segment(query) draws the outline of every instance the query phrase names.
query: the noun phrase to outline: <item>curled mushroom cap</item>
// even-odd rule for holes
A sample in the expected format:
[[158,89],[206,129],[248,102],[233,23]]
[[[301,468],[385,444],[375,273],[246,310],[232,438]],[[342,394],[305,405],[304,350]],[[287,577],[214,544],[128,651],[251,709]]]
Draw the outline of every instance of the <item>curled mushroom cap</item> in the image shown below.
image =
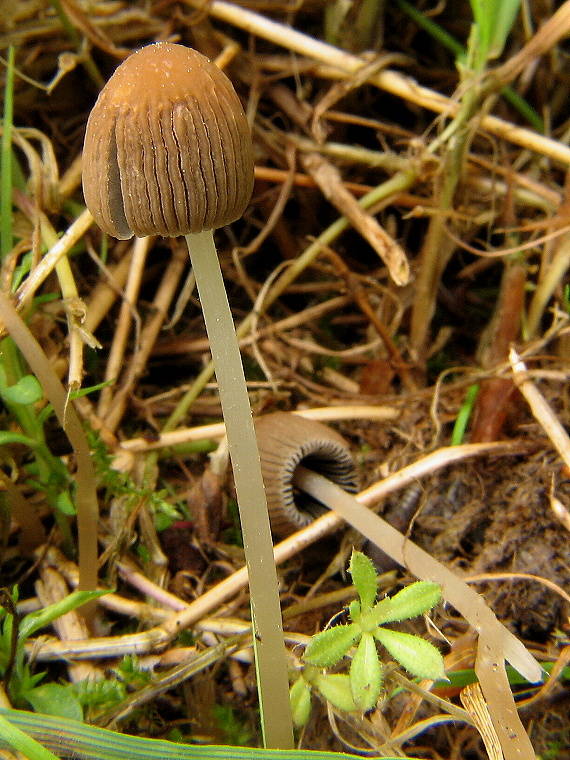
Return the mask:
[[157,43],[145,47],[133,54],[118,67],[101,92],[88,120],[83,153],[83,187],[86,204],[99,226],[106,232],[119,239],[156,234],[168,236],[184,235],[221,227],[239,218],[249,202],[253,186],[253,158],[250,130],[241,104],[229,79],[214,63],[193,49],[170,43]]
[[342,436],[324,424],[293,414],[278,412],[259,417],[255,422],[261,464],[272,530],[276,536],[283,537],[306,526],[327,509],[299,490],[294,485],[295,470],[301,466],[319,473],[350,493],[358,491],[358,477],[349,446]]

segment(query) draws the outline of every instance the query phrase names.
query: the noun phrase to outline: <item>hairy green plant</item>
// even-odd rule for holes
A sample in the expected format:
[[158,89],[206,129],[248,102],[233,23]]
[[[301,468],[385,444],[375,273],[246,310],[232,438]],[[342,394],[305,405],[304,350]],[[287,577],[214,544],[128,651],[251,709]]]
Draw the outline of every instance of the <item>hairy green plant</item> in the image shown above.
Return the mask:
[[254,737],[254,733],[251,726],[247,722],[231,705],[215,704],[213,708],[214,717],[223,735],[223,737],[231,746],[244,746],[249,745]]
[[103,715],[117,708],[127,699],[128,695],[136,692],[148,686],[152,681],[152,671],[142,669],[137,656],[127,655],[109,670],[107,678],[101,679],[87,679],[71,684],[67,687],[73,698],[81,706],[85,720],[89,722],[97,722]]
[[186,511],[183,504],[173,504],[172,499],[175,495],[169,493],[168,489],[153,489],[138,485],[128,473],[113,468],[113,459],[97,432],[87,429],[87,435],[98,484],[105,489],[105,500],[109,501],[113,498],[122,498],[125,510],[128,512],[143,501],[148,503],[154,518],[157,530],[162,530],[170,526],[173,522],[186,516]]
[[[311,713],[311,691],[315,689],[334,706],[344,711],[368,711],[376,705],[383,686],[383,667],[377,649],[377,643],[381,644],[396,661],[416,678],[446,679],[441,653],[431,643],[417,636],[386,628],[387,623],[402,621],[422,614],[437,604],[441,597],[441,590],[438,584],[422,581],[415,582],[393,596],[376,601],[378,580],[372,561],[361,552],[353,551],[350,562],[349,570],[359,598],[350,604],[348,610],[351,623],[334,626],[313,636],[303,655],[304,665],[290,691],[294,721],[297,726],[305,725]],[[328,673],[326,669],[337,666],[346,655],[351,661],[348,673]]]

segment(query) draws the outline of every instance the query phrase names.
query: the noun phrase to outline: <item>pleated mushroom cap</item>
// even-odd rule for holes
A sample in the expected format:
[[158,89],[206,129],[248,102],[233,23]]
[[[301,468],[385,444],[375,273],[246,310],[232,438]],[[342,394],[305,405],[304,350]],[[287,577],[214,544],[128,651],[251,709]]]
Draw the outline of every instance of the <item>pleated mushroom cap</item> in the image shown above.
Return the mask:
[[105,232],[119,239],[150,235],[177,236],[221,227],[240,218],[249,202],[253,187],[253,156],[250,131],[242,106],[229,79],[214,63],[193,49],[170,43],[155,43],[135,52],[118,67],[101,92],[88,120],[83,153],[83,186],[85,201],[96,222]]
[[297,467],[302,466],[320,474],[350,493],[355,493],[358,488],[358,477],[349,446],[342,436],[324,424],[291,413],[278,412],[262,416],[255,420],[256,433],[272,531],[278,537],[286,536],[306,526],[327,509],[294,486],[294,478]]

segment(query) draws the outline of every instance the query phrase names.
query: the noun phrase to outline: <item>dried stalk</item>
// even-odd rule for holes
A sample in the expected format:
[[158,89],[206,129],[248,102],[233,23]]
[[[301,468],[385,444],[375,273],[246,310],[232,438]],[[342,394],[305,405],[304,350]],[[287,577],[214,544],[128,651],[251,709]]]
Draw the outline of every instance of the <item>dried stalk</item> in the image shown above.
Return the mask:
[[[213,0],[204,6],[203,0],[185,0],[185,4],[203,11],[258,36],[271,41],[287,49],[328,65],[341,72],[340,76],[353,73],[366,64],[363,59],[313,38],[288,26],[236,5],[222,0]],[[413,79],[392,71],[383,71],[370,78],[369,82],[383,90],[403,99],[437,113],[452,117],[459,111],[459,105],[451,99],[418,84]],[[481,120],[480,127],[490,133],[566,165],[570,166],[570,148],[560,142],[553,140],[490,115],[486,115]]]

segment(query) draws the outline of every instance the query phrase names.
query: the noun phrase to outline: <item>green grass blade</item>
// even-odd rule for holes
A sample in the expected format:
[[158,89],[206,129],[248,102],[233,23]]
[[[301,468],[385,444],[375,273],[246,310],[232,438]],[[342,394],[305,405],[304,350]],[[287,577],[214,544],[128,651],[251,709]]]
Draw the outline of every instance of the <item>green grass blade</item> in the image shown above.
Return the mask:
[[497,58],[501,55],[507,38],[511,30],[520,7],[520,0],[479,0],[470,0],[474,19],[477,26],[478,38],[482,56],[488,60]]
[[471,417],[476,399],[478,394],[479,388],[479,384],[474,384],[469,387],[464,401],[457,416],[453,430],[451,441],[451,445],[458,445],[463,443],[466,429],[468,422]]
[[502,96],[538,133],[545,134],[544,121],[534,108],[515,90],[510,87],[506,87],[501,90]]
[[[477,682],[477,677],[473,669],[463,669],[465,670],[451,671],[447,673],[447,680],[438,682],[434,685],[434,689],[442,688],[446,689],[453,688],[462,688],[467,685]],[[511,666],[507,664],[506,669],[508,679],[511,686],[529,686],[529,681],[522,676]],[[570,666],[566,666],[559,675],[558,678],[561,682],[564,681],[570,682]],[[556,663],[552,662],[541,662],[541,666],[544,671],[550,675]],[[536,690],[536,684],[530,684]]]
[[[397,0],[398,5],[416,24],[455,56],[458,61],[463,61],[466,56],[466,50],[460,42],[437,23],[416,8],[406,0]],[[501,90],[502,97],[537,131],[544,134],[544,123],[541,117],[523,97],[510,87],[506,87]]]
[[52,622],[59,617],[71,611],[75,610],[81,606],[110,592],[104,590],[96,591],[74,591],[70,593],[62,599],[56,602],[46,606],[35,612],[30,613],[24,617],[20,624],[20,636],[25,639]]
[[12,248],[13,244],[12,221],[12,148],[11,144],[13,113],[13,91],[15,51],[13,46],[9,47],[6,74],[2,137],[0,167],[0,258],[4,258]]
[[432,38],[436,40],[444,47],[454,54],[455,57],[459,59],[465,57],[465,50],[462,44],[438,24],[419,10],[406,0],[397,0],[397,3],[400,7],[417,25],[429,34]]
[[30,760],[57,760],[59,759],[41,744],[26,733],[16,725],[8,720],[2,715],[0,715],[0,743],[11,748],[16,750]]
[[[164,740],[135,737],[104,729],[91,726],[69,719],[0,708],[0,746],[10,743],[2,728],[6,723],[20,729],[51,749],[63,758],[72,757],[76,760],[155,760],[159,758],[163,760],[360,760],[356,756],[342,753],[301,750],[277,750],[242,747],[210,745],[185,745]],[[57,760],[49,753],[43,757],[28,755],[33,760]],[[383,757],[375,760],[397,760],[392,757]]]

